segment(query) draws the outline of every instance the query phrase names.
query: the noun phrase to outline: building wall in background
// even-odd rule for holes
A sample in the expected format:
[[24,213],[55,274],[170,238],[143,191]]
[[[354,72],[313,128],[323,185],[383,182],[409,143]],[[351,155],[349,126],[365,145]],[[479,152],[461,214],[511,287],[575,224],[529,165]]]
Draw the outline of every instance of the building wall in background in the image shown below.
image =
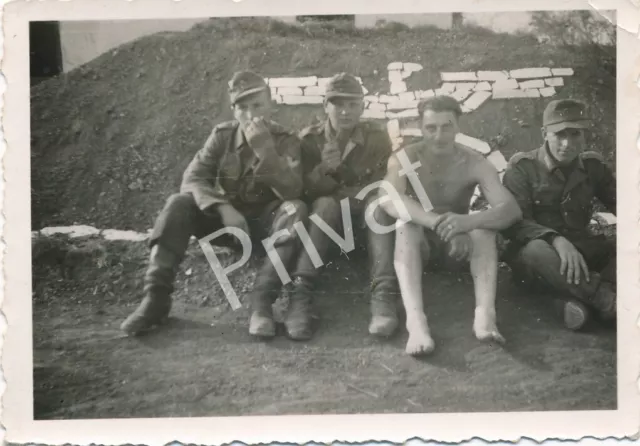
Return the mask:
[[[195,19],[148,20],[73,21],[60,22],[60,34],[63,70],[67,72],[122,44],[150,34],[166,31],[186,31],[196,24],[208,20],[205,18]],[[360,28],[374,27],[378,21],[383,20],[404,23],[410,26],[423,25],[434,25],[444,29],[449,29],[452,25],[452,13],[442,13],[440,14],[405,14],[383,15],[355,15],[355,25]],[[530,13],[523,12],[499,13],[464,14],[464,23],[471,23],[490,28],[496,31],[509,32],[528,29]],[[297,22],[295,16],[279,16],[275,18],[291,23]]]

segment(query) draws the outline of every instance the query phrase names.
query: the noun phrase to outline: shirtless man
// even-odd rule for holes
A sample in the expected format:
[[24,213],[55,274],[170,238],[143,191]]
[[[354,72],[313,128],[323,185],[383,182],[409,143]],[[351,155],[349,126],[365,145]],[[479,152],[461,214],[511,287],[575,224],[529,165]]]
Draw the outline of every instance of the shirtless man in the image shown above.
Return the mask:
[[[402,202],[387,201],[381,204],[391,216],[401,220],[399,207],[404,205],[411,219],[397,229],[394,264],[407,317],[406,325],[409,335],[406,352],[415,355],[430,353],[435,347],[424,312],[422,285],[423,264],[456,267],[468,261],[474,283],[476,304],[473,328],[476,337],[482,341],[505,342],[497,328],[495,305],[498,259],[495,236],[497,231],[506,228],[521,218],[521,212],[515,199],[503,186],[493,165],[476,152],[455,143],[461,109],[456,100],[447,96],[438,96],[422,101],[418,107],[421,120],[423,140],[399,150],[389,160],[386,179],[396,188]],[[469,202],[477,185],[490,203],[490,209],[469,215]]]

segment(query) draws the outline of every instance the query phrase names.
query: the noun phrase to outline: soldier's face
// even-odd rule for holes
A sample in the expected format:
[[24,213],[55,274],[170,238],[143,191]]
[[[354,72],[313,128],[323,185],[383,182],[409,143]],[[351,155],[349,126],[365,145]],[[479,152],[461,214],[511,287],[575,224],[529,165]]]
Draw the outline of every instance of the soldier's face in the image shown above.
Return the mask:
[[585,144],[584,139],[584,133],[582,129],[570,128],[566,128],[557,132],[544,131],[546,141],[547,141],[549,149],[553,157],[561,164],[570,164],[584,149]]
[[337,97],[326,101],[324,108],[333,129],[338,130],[351,130],[357,125],[364,110],[364,103],[362,99],[356,98],[341,98]]
[[268,119],[270,116],[272,108],[272,102],[269,93],[265,91],[242,98],[232,106],[232,108],[234,117],[241,125],[243,127],[254,118],[263,118]]
[[422,129],[423,139],[430,148],[436,151],[448,151],[453,149],[455,142],[455,137],[459,130],[457,118],[454,112],[448,111],[443,111],[425,110],[422,121]]

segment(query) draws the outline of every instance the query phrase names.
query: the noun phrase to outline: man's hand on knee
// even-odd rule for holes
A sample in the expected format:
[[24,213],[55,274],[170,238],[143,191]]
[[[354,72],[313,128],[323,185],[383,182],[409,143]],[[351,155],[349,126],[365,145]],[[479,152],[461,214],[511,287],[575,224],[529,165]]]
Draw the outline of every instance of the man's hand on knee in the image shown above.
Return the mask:
[[449,242],[450,250],[448,255],[457,261],[462,261],[467,260],[470,258],[473,248],[473,243],[471,238],[468,233],[464,233],[453,236]]
[[250,235],[250,231],[246,220],[244,216],[231,205],[225,203],[225,204],[216,205],[215,209],[219,214],[224,227],[234,227],[239,229],[243,231],[248,235]]
[[471,220],[468,215],[457,214],[452,212],[446,212],[438,217],[434,229],[440,238],[446,242],[450,242],[456,236],[467,233],[474,229],[471,224]]
[[583,275],[588,283],[590,279],[589,269],[582,255],[570,241],[561,236],[558,236],[553,239],[552,245],[556,250],[561,260],[560,273],[566,276],[568,283],[580,284],[581,275]]

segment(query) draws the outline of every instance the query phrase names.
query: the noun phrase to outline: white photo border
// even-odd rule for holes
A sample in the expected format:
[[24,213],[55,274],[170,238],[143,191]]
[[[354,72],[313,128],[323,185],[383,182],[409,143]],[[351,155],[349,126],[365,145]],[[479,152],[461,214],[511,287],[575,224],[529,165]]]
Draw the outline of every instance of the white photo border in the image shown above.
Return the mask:
[[[412,0],[363,0],[315,2],[288,0],[180,0],[95,0],[53,1],[10,1],[4,7],[4,56],[2,70],[6,83],[3,128],[6,147],[3,161],[5,194],[4,199],[5,285],[2,309],[7,325],[4,335],[2,365],[6,386],[2,401],[6,440],[15,443],[76,444],[166,444],[175,440],[185,444],[259,443],[354,442],[380,441],[403,442],[413,438],[443,442],[457,442],[480,438],[490,441],[516,441],[524,437],[540,441],[551,438],[572,439],[635,436],[640,421],[638,380],[640,365],[640,333],[637,321],[640,314],[640,234],[638,223],[640,216],[639,152],[640,94],[638,81],[640,72],[640,46],[637,40],[640,12],[627,0],[569,1],[539,0],[515,1],[501,0],[451,0],[434,4]],[[617,92],[617,128],[618,234],[618,289],[619,293],[617,335],[618,409],[605,411],[521,412],[389,415],[319,415],[250,417],[122,419],[33,421],[33,407],[31,285],[29,82],[29,20],[91,20],[185,18],[224,16],[262,16],[308,14],[367,14],[557,10],[588,9],[617,10],[618,23]]]

